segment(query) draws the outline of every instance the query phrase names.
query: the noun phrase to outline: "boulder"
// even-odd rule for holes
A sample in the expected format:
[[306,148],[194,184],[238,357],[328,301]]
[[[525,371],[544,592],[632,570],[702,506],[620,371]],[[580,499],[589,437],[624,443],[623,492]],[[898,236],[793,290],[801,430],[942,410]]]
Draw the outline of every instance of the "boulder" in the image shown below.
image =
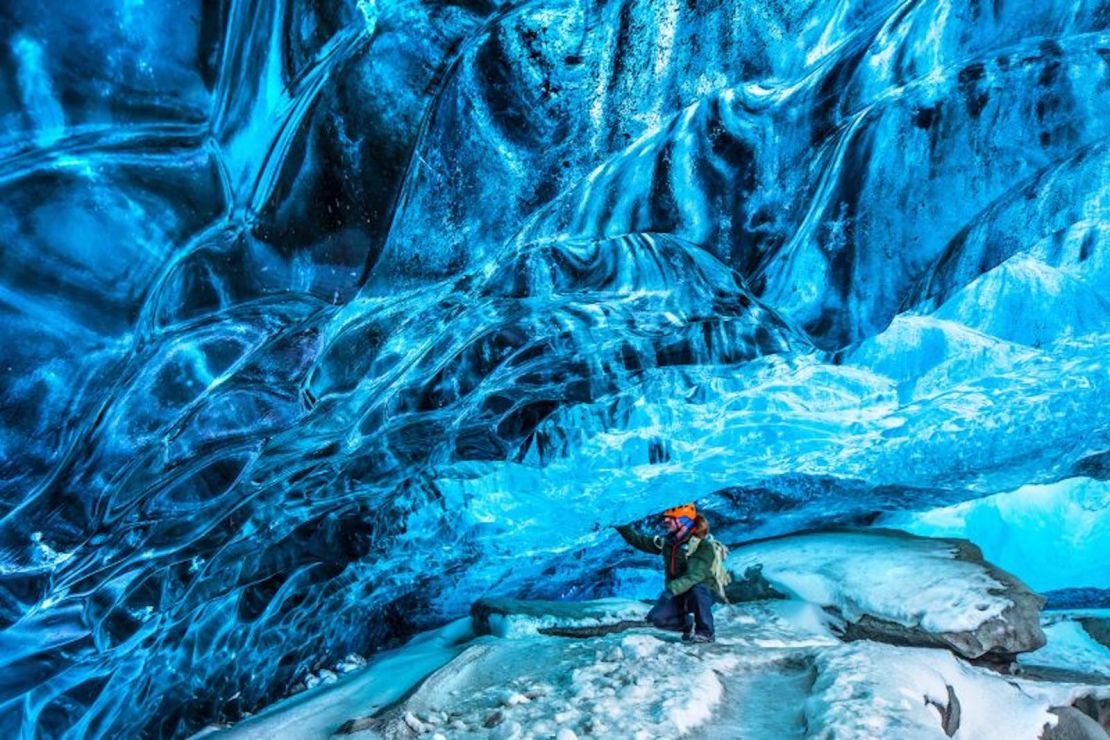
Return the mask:
[[866,639],[899,645],[946,648],[965,658],[1008,664],[1017,654],[1038,649],[1046,643],[1039,619],[1044,599],[1011,574],[984,560],[980,549],[966,540],[920,537],[896,530],[840,528],[805,532],[734,546],[732,562],[741,566],[762,564],[765,577],[773,588],[821,605],[836,619],[834,627],[845,641]]
[[1095,641],[1110,649],[1110,619],[1102,617],[1088,616],[1081,616],[1077,620],[1082,627],[1090,636]]
[[726,596],[731,604],[756,601],[787,599],[786,595],[775,589],[762,573],[762,566],[758,564],[748,567],[740,578],[733,574],[733,581],[725,588]]
[[1072,706],[1093,719],[1110,735],[1110,696],[1103,695],[1101,697],[1094,694],[1087,694],[1077,699],[1073,702]]
[[1054,707],[1047,710],[1059,718],[1055,725],[1046,724],[1041,740],[1110,740],[1110,736],[1097,722],[1087,715],[1072,706]]

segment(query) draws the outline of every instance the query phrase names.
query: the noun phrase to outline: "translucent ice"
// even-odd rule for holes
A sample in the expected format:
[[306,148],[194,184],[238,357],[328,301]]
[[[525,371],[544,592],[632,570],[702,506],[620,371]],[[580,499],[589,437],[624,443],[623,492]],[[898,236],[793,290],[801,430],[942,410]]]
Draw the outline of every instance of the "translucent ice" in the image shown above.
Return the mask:
[[928,509],[1076,475],[1106,478],[1110,423],[1107,357],[1108,64],[1104,2],[897,3],[892,0],[542,3],[262,0],[45,3],[15,1],[0,10],[0,507],[1,735],[180,735],[284,696],[305,674],[462,614],[477,596],[610,596],[629,571],[604,525],[641,517],[696,496],[736,539],[895,511]]

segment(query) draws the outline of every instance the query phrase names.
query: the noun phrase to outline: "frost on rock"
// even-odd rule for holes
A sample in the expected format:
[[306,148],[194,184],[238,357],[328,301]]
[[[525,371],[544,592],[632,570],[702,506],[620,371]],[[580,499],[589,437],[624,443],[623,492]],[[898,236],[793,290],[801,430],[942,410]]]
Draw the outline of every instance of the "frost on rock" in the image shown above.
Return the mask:
[[880,639],[905,644],[946,646],[969,658],[992,657],[1004,658],[1043,646],[1045,640],[1037,619],[1044,600],[1011,575],[983,560],[979,550],[966,541],[919,537],[892,530],[845,530],[805,533],[751,543],[735,548],[729,562],[733,568],[761,563],[768,581],[798,597],[828,608],[844,620],[844,634],[856,639]]

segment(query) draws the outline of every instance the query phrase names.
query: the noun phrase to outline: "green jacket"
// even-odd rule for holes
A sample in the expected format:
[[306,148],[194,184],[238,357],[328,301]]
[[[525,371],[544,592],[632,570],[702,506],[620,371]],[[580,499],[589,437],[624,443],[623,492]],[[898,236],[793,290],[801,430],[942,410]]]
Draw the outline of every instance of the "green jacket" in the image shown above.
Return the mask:
[[660,536],[650,536],[637,531],[632,525],[616,526],[618,533],[632,546],[642,551],[653,554],[662,554],[666,577],[666,587],[672,594],[677,595],[684,593],[700,583],[705,583],[711,591],[715,591],[712,575],[714,554],[712,546],[699,547],[703,540],[693,536],[681,543],[676,543],[672,538]]

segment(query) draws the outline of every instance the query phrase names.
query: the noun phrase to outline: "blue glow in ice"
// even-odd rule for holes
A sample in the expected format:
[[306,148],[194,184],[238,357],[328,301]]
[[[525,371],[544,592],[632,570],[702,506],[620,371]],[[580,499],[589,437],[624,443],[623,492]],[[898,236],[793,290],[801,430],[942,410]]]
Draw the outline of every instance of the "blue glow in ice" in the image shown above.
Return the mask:
[[1105,480],[1110,439],[1110,302],[1109,18],[1103,1],[907,3],[889,1],[496,3],[93,0],[77,4],[14,2],[0,16],[0,304],[3,382],[0,392],[0,736],[180,736],[280,698],[313,667],[457,617],[481,594],[583,598],[642,588],[642,570],[604,528],[696,497],[731,540],[831,523],[871,521],[876,513],[928,509],[1076,476]]

